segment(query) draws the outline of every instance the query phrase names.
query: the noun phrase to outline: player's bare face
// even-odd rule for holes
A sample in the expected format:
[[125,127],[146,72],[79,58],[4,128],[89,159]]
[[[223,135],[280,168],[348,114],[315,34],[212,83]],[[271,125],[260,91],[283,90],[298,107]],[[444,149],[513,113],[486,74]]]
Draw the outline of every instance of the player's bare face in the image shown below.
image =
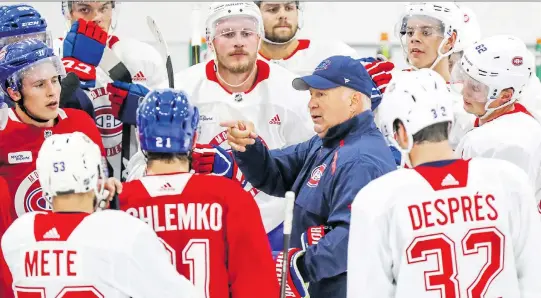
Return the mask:
[[235,17],[221,20],[216,23],[216,34],[213,43],[216,53],[217,59],[220,69],[225,69],[230,72],[236,74],[241,74],[251,71],[255,64],[260,38],[257,32],[257,24],[254,18],[247,17]]
[[295,2],[289,2],[285,3],[281,2],[262,2],[260,8],[263,18],[266,38],[271,41],[281,43],[291,40],[295,35],[298,29],[298,10]]
[[87,21],[93,21],[97,23],[103,30],[107,32],[110,27],[112,19],[113,5],[111,1],[98,1],[94,2],[75,2],[72,4],[71,17],[72,21],[75,21],[81,18]]
[[51,63],[42,63],[33,68],[25,73],[22,80],[22,87],[21,92],[24,99],[24,106],[31,114],[41,119],[48,120],[57,118],[60,99],[61,88],[57,68]]
[[310,88],[311,98],[308,105],[310,114],[314,125],[314,130],[318,135],[321,138],[325,136],[329,128],[330,128],[344,122],[350,118],[349,109],[351,104],[350,93],[345,87],[339,87],[325,90]]
[[442,28],[437,22],[429,19],[428,17],[416,16],[408,19],[403,40],[407,45],[407,56],[410,64],[420,69],[423,68],[430,68],[434,62],[438,57],[438,48],[443,39]]

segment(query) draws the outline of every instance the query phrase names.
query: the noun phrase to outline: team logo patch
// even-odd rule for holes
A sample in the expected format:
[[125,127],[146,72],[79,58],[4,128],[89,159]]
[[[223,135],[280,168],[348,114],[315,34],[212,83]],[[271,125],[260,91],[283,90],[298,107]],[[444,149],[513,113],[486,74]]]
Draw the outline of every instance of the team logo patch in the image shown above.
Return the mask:
[[315,187],[318,185],[321,178],[327,166],[325,165],[327,164],[323,164],[313,169],[311,173],[310,177],[307,183],[307,186],[310,187]]
[[468,23],[470,20],[470,19],[469,15],[465,13],[464,16],[464,23]]
[[27,212],[38,211],[52,211],[51,207],[42,191],[42,189],[39,183],[39,179],[37,171],[33,171],[21,182],[16,191],[15,196],[15,207],[17,215],[20,216]]
[[512,64],[515,66],[521,66],[523,63],[523,58],[519,56],[517,56],[512,59]]
[[326,70],[331,65],[331,61],[327,59],[327,60],[322,61],[315,69],[314,71]]

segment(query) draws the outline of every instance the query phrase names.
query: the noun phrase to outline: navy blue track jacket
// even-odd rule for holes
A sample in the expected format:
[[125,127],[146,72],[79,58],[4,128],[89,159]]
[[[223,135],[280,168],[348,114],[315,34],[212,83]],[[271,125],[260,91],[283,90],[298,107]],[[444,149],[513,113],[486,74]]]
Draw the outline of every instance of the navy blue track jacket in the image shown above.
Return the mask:
[[291,243],[292,247],[301,248],[301,234],[312,226],[324,225],[333,227],[316,245],[310,246],[298,263],[300,271],[305,281],[310,282],[309,293],[311,298],[330,297],[337,298],[346,297],[346,282],[348,237],[351,211],[350,206],[358,191],[371,181],[396,168],[396,163],[382,135],[377,128],[372,111],[366,111],[349,120],[330,129],[322,140],[317,135],[305,142],[282,149],[268,150],[259,139],[254,145],[247,146],[245,152],[234,151],[235,160],[248,181],[255,187],[270,195],[282,197],[291,189],[296,195]]

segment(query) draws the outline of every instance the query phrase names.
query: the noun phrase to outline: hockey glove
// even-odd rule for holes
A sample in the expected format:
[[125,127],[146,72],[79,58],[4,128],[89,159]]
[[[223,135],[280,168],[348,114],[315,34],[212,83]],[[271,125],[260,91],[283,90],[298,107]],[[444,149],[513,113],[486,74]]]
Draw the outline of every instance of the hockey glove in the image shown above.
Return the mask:
[[313,226],[308,228],[306,232],[302,233],[301,237],[301,241],[303,249],[304,250],[306,250],[309,246],[317,244],[321,238],[322,238],[326,235],[325,234],[332,230],[332,228],[327,226],[319,225],[321,226]]
[[282,274],[283,266],[289,266],[286,279],[286,297],[291,297],[296,298],[305,297],[308,293],[307,287],[303,278],[299,271],[297,263],[304,254],[304,250],[297,248],[290,248],[287,254],[287,258],[284,258],[283,251],[277,252],[273,252],[273,257],[275,261],[277,277],[280,284],[281,284],[281,278]]
[[82,88],[88,88],[95,87],[96,75],[96,68],[102,58],[108,35],[105,31],[98,26],[95,22],[88,22],[80,18],[78,21],[74,22],[63,43],[63,53],[64,57],[62,60],[67,72],[74,72],[80,78]]
[[233,158],[231,153],[228,152],[219,146],[204,144],[196,144],[196,145],[192,153],[192,168],[196,173],[205,174],[211,174],[228,178],[232,180],[237,181],[243,185],[245,184],[242,173],[239,171],[238,167]]
[[378,56],[378,58],[369,57],[358,59],[365,68],[380,92],[383,94],[388,84],[392,80],[392,75],[391,73],[394,68],[394,63],[387,61],[383,58]]
[[110,99],[113,116],[126,124],[132,125],[136,125],[136,113],[139,102],[141,98],[146,96],[149,91],[144,85],[128,83],[117,81],[112,82],[114,83],[108,83],[106,88]]

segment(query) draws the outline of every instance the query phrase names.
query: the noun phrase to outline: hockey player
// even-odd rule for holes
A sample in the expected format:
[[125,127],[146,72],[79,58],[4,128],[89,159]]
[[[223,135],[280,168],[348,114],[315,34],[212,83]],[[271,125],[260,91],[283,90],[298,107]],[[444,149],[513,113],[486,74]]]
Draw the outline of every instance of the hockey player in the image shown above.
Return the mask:
[[2,237],[1,246],[14,279],[13,288],[19,297],[33,297],[36,293],[42,297],[131,297],[136,298],[175,297],[198,297],[192,284],[175,270],[169,262],[168,254],[154,231],[143,222],[123,212],[114,210],[94,211],[104,205],[104,175],[100,148],[81,132],[53,135],[46,139],[38,154],[36,164],[40,182],[53,209],[52,213],[30,212],[17,219]]
[[[67,21],[69,30],[60,47],[66,71],[76,73],[85,87],[93,100],[97,121],[109,161],[111,175],[119,179],[125,179],[127,172],[122,173],[129,159],[137,149],[136,138],[134,128],[129,136],[123,136],[123,133],[128,131],[128,125],[135,125],[135,113],[138,101],[148,92],[147,88],[153,88],[166,79],[165,63],[156,50],[148,44],[128,38],[120,38],[113,34],[117,24],[117,15],[121,5],[116,1],[62,1],[62,11]],[[132,77],[114,81],[110,78],[108,73],[100,65],[106,46],[123,63]],[[131,143],[122,145],[123,140]],[[121,160],[122,155],[126,160]]]
[[[10,298],[15,297],[11,288],[11,284],[12,280],[10,271],[4,259],[2,251],[0,246],[0,297],[6,298]],[[12,213],[12,206],[7,199],[7,203],[2,202],[0,205],[0,238],[7,229],[14,219]],[[10,196],[7,181],[2,177],[0,177],[0,198],[10,198]]]
[[476,116],[475,128],[467,133],[458,146],[456,151],[464,158],[468,158],[480,156],[497,158],[509,161],[521,168],[528,174],[530,185],[534,188],[538,201],[541,201],[541,138],[531,136],[541,135],[541,125],[521,104],[516,102],[522,96],[522,92],[534,74],[532,56],[524,43],[518,38],[507,35],[497,35],[482,40],[473,47],[466,50],[459,64],[453,71],[453,87],[459,87],[463,96],[463,104],[465,111]]
[[444,297],[538,297],[541,290],[539,279],[541,272],[541,224],[535,206],[535,199],[524,172],[516,166],[506,161],[486,158],[456,159],[448,141],[449,129],[453,119],[451,94],[442,78],[432,70],[425,69],[415,72],[405,73],[391,82],[381,104],[382,127],[388,140],[405,152],[411,161],[413,169],[400,169],[372,181],[358,193],[351,207],[351,223],[348,254],[348,297],[379,298]]
[[[381,134],[375,126],[371,109],[375,105],[370,99],[373,83],[365,68],[350,56],[334,56],[322,61],[312,75],[295,79],[292,84],[299,90],[309,90],[312,96],[308,105],[313,122],[313,128],[317,135],[307,141],[281,149],[268,150],[256,132],[253,123],[245,121],[231,121],[221,124],[228,129],[227,140],[233,149],[235,159],[249,182],[266,193],[276,196],[284,196],[286,191],[293,190],[297,196],[295,203],[291,247],[286,256],[277,255],[276,270],[281,273],[284,266],[289,266],[287,286],[291,291],[291,297],[305,297],[308,292],[311,298],[328,297],[341,298],[346,296],[346,259],[350,213],[349,207],[355,195],[367,182],[397,168]],[[324,227],[328,227],[328,233],[324,234]],[[307,291],[305,282],[311,283]]]
[[[264,33],[260,10],[253,2],[222,2],[211,4],[206,22],[207,39],[214,58],[204,64],[195,65],[175,75],[175,86],[183,90],[189,95],[191,103],[200,109],[200,130],[193,156],[194,160],[193,170],[198,173],[211,173],[223,175],[227,172],[229,177],[236,178],[240,176],[230,156],[221,149],[230,149],[226,142],[226,129],[219,127],[219,122],[234,119],[243,119],[251,121],[258,125],[260,137],[270,149],[279,148],[306,140],[314,135],[310,118],[306,110],[310,93],[295,91],[291,85],[294,74],[279,66],[257,59],[257,52]],[[245,189],[253,195],[259,206],[265,228],[270,238],[274,249],[279,249],[282,245],[282,229],[284,200],[264,194],[247,184]],[[146,165],[143,153],[138,153],[129,164],[130,179],[143,176]],[[222,169],[213,166],[214,159],[225,155],[231,159],[230,164]]]
[[43,211],[50,210],[48,204],[44,201],[35,168],[35,161],[36,155],[44,140],[53,134],[77,131],[83,132],[101,146],[101,140],[96,126],[93,120],[83,111],[70,109],[59,109],[60,80],[66,74],[62,63],[58,57],[54,55],[53,49],[48,47],[41,41],[33,39],[28,39],[11,44],[3,48],[0,52],[0,80],[1,88],[10,99],[16,103],[14,108],[0,110],[6,117],[0,117],[0,175],[7,180],[10,192],[14,200],[14,212],[18,216],[30,211]]
[[[25,4],[15,4],[17,5],[4,6],[0,7],[0,48],[20,40],[29,39],[39,39],[51,47],[52,43],[50,33],[47,29],[47,22],[32,6]],[[85,92],[78,86],[72,88],[66,84],[69,84],[69,80],[61,80],[62,89],[60,96],[60,107],[75,107],[84,110],[93,118],[95,117],[94,111],[92,107],[92,102]],[[11,101],[6,101],[11,107],[15,104]]]
[[210,298],[279,297],[279,288],[270,248],[257,206],[253,199],[238,183],[226,178],[207,175],[190,174],[190,158],[197,132],[199,117],[198,109],[189,103],[187,95],[182,91],[165,89],[150,92],[140,105],[137,115],[137,123],[140,145],[148,160],[147,176],[126,183],[119,198],[121,209],[142,220],[153,227],[169,252],[171,262],[176,266],[177,270],[192,281],[202,297]]
[[[449,57],[455,51],[461,36],[461,31],[464,21],[464,14],[457,4],[452,2],[413,2],[405,5],[404,12],[400,17],[395,29],[395,34],[401,43],[405,58],[414,70],[425,68],[433,69],[449,83],[451,75]],[[474,118],[463,111],[461,97],[457,95],[454,102],[454,114],[456,118],[450,136],[450,142],[454,148],[466,132],[471,129]],[[376,122],[380,123],[376,114]]]
[[303,6],[307,4],[298,1],[280,2],[254,1],[260,9],[264,25],[264,34],[262,44],[259,53],[261,57],[270,62],[276,63],[284,67],[298,75],[305,75],[310,74],[317,65],[326,58],[335,55],[339,55],[350,56],[354,58],[358,58],[358,53],[352,48],[346,44],[340,41],[328,41],[308,39],[298,39],[297,35],[303,26]]

